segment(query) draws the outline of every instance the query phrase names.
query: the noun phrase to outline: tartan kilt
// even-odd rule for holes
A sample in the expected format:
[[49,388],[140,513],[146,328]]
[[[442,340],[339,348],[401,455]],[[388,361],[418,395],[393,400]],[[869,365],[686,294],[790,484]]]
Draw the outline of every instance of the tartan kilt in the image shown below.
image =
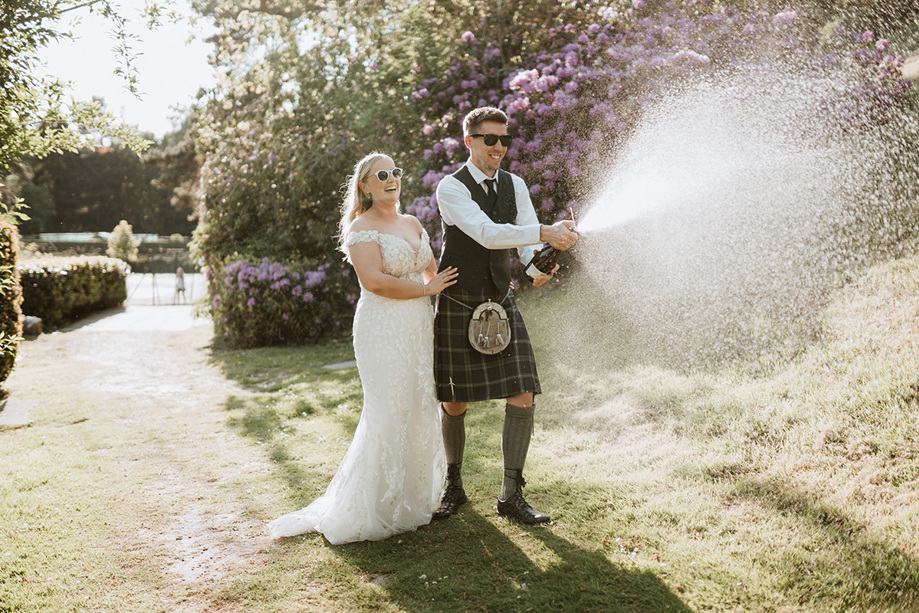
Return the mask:
[[[438,399],[444,402],[470,402],[510,397],[523,392],[541,393],[534,354],[524,320],[518,309],[512,291],[500,302],[507,312],[511,330],[511,343],[503,352],[487,356],[475,350],[468,340],[468,328],[474,307],[488,299],[494,299],[491,294],[474,293],[454,285],[437,296],[434,325],[434,365]],[[472,308],[459,304],[450,298],[457,300]]]

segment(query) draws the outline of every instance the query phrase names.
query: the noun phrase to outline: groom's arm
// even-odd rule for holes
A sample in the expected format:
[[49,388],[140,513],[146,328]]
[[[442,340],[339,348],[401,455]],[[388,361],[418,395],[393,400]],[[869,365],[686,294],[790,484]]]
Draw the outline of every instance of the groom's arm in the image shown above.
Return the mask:
[[[522,225],[518,223],[500,224],[493,222],[475,202],[468,190],[460,181],[448,175],[439,184],[436,191],[439,210],[444,223],[458,227],[466,234],[488,249],[504,249],[517,248],[540,243],[540,226],[530,202],[529,207],[532,217],[525,217],[529,223]],[[518,221],[520,218],[520,207],[518,202]],[[515,184],[515,192],[519,193]]]

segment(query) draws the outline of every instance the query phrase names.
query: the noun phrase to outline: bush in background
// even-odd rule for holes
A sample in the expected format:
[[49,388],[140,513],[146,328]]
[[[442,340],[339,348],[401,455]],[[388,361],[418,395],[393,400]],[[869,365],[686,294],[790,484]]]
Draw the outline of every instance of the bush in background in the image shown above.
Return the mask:
[[215,325],[215,332],[218,342],[236,347],[251,347],[269,345],[304,344],[331,337],[342,337],[349,332],[357,295],[354,290],[350,270],[341,264],[326,263],[313,270],[308,264],[300,263],[281,264],[264,257],[258,264],[231,258],[230,263],[216,271],[208,269],[209,306]]
[[133,227],[124,220],[121,220],[118,225],[114,228],[108,240],[108,246],[106,251],[106,255],[128,262],[133,260],[137,257],[139,243],[133,239]]
[[18,234],[15,226],[0,219],[0,383],[6,380],[13,368],[21,336],[21,306],[22,299],[16,265],[18,256]]
[[54,329],[90,313],[121,305],[127,297],[126,277],[130,270],[127,264],[118,259],[98,256],[80,257],[65,257],[43,256],[37,259],[20,262],[18,269],[21,278],[23,310],[27,315],[41,317],[44,330]]

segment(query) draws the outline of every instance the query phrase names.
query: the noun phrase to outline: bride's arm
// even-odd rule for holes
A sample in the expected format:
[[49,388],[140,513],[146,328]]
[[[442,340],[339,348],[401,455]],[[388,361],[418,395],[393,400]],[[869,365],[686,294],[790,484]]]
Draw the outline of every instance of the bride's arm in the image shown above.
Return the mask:
[[433,256],[427,268],[422,273],[425,282],[430,282],[437,274],[437,264]]
[[415,282],[388,275],[383,270],[382,256],[379,245],[375,242],[368,241],[353,244],[349,248],[350,258],[362,287],[368,291],[381,296],[394,299],[412,299],[437,293],[445,287],[454,284],[456,274],[455,269],[448,269],[438,274],[435,267],[433,276],[429,280],[426,275],[431,269],[431,265],[425,270],[424,275],[426,283]]

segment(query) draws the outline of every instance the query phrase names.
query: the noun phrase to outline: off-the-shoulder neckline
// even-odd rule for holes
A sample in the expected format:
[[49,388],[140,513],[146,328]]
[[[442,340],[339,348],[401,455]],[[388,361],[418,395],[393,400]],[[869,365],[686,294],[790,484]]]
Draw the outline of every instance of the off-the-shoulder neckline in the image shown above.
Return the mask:
[[[370,233],[380,235],[384,235],[396,238],[407,244],[414,254],[417,256],[423,247],[425,241],[426,231],[422,226],[422,233],[419,238],[419,246],[416,250],[409,241],[402,236],[371,229],[355,231],[349,235],[348,239],[361,233]],[[348,241],[345,241],[349,244],[352,244]]]

